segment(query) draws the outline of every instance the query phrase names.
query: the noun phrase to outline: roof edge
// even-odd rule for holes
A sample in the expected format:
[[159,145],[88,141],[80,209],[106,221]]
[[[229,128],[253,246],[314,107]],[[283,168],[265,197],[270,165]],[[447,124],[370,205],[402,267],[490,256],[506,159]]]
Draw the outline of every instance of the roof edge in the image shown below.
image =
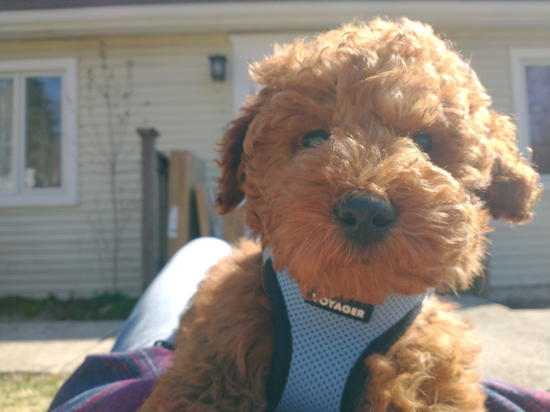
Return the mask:
[[357,18],[365,20],[381,15],[391,18],[406,17],[428,23],[439,28],[547,28],[550,20],[550,2],[528,1],[437,2],[427,1],[413,3],[404,1],[346,2],[329,1],[317,2],[304,2],[226,3],[117,6],[70,9],[36,10],[0,12],[0,39],[81,37],[115,35],[141,35],[170,33],[247,32],[302,30],[323,30]]

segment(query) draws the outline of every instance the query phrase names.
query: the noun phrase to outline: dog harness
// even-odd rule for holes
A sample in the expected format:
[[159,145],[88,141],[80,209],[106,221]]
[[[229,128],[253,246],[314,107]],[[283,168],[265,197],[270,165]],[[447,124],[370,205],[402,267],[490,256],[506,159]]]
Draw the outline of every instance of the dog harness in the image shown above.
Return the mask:
[[369,374],[364,362],[367,357],[373,354],[384,354],[404,333],[420,312],[426,294],[411,296],[391,295],[383,305],[368,305],[354,301],[343,301],[334,299],[306,300],[296,281],[287,275],[286,270],[281,273],[274,270],[271,257],[264,254],[264,281],[271,301],[274,330],[274,352],[266,390],[267,412],[353,412]]

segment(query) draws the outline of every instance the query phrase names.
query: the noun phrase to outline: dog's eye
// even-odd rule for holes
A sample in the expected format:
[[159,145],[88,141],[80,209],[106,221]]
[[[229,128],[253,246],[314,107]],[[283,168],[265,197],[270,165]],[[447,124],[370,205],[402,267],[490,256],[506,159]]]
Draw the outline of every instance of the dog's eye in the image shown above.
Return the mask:
[[305,134],[302,139],[302,143],[303,147],[308,147],[312,148],[317,146],[330,138],[330,134],[324,130],[320,129],[318,130],[312,131]]
[[426,153],[429,153],[432,147],[432,140],[431,136],[425,133],[417,133],[412,136],[412,139],[414,143],[418,146],[420,150]]

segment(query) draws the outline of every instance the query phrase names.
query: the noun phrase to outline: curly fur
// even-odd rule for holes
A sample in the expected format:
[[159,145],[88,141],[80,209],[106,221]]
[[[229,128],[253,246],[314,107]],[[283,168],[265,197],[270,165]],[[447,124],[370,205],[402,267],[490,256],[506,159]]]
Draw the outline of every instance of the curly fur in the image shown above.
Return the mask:
[[[538,175],[518,152],[514,127],[509,118],[490,110],[490,100],[470,66],[426,25],[404,19],[394,23],[378,19],[368,24],[353,24],[322,34],[312,41],[297,40],[293,44],[275,48],[273,55],[251,66],[251,75],[264,88],[246,104],[242,117],[231,123],[223,139],[217,208],[222,214],[231,211],[246,197],[246,222],[263,246],[272,246],[275,267],[288,269],[305,294],[314,289],[317,297],[341,297],[380,305],[391,294],[415,295],[435,286],[438,290],[465,288],[481,270],[490,217],[523,224],[532,217],[532,210],[542,191]],[[243,243],[233,256],[213,268],[194,299],[194,306],[182,317],[173,366],[160,380],[143,411],[262,411],[265,407],[265,386],[272,354],[272,330],[269,301],[263,289],[258,245]],[[479,350],[468,327],[450,314],[452,308],[433,300],[389,352],[366,359],[371,376],[357,410],[374,411],[482,411],[484,397],[475,367],[475,357]],[[392,202],[399,216],[384,240],[366,247],[345,238],[332,210],[349,197],[368,193]],[[318,128],[330,132],[330,139],[315,148],[302,148],[301,139],[303,135]],[[412,142],[411,136],[422,131],[433,138],[433,149],[426,155]]]
[[480,350],[470,328],[460,320],[448,314],[454,309],[453,305],[442,303],[434,299],[424,306],[422,313],[411,326],[404,337],[397,342],[386,355],[374,355],[365,360],[372,377],[367,387],[364,399],[360,405],[365,411],[420,411],[433,412],[482,411],[483,407],[484,395],[479,386],[479,377],[476,367],[476,358]]

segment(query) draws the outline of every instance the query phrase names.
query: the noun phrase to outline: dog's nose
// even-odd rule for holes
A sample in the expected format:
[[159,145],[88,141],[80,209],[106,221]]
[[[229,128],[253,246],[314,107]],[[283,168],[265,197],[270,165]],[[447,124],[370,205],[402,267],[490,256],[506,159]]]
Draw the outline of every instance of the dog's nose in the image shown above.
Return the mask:
[[342,203],[335,207],[334,213],[348,237],[365,245],[374,242],[383,238],[396,219],[397,213],[394,207],[386,199],[376,196],[364,196],[366,197],[352,196]]

